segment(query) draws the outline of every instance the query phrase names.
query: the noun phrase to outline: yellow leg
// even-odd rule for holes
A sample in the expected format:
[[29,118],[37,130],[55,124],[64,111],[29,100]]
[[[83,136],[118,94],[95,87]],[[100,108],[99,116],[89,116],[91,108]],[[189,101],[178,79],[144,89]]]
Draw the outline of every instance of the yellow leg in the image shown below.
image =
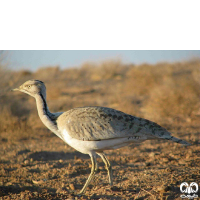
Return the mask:
[[102,159],[105,164],[106,168],[108,172],[109,182],[112,187],[113,184],[113,178],[112,167],[109,161],[106,157],[104,153],[97,153]]
[[90,157],[91,157],[92,165],[91,172],[85,184],[79,194],[81,194],[85,193],[87,187],[92,180],[94,176],[98,169],[98,167],[96,159],[96,154],[91,154]]

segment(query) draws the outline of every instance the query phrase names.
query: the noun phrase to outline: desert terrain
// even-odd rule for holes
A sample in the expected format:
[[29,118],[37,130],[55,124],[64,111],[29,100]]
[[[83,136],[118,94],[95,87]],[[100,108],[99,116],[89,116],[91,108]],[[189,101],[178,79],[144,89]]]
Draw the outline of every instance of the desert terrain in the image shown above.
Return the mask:
[[[85,63],[81,66],[68,69],[61,69],[57,66],[40,67],[36,72],[25,70],[16,71],[0,65],[0,189],[0,199],[82,199],[130,199],[134,200],[153,199],[181,199],[180,184],[184,182],[190,183],[195,182],[200,186],[200,60],[195,60],[173,63],[159,63],[154,65],[146,64],[136,65],[123,63],[119,60],[109,60],[99,63]],[[103,161],[98,156],[99,171],[83,196],[76,195],[83,186],[90,172],[91,164],[90,157],[78,152],[66,144],[43,125],[38,116],[34,98],[19,92],[11,92],[10,89],[17,87],[29,79],[37,79],[45,82],[47,89],[47,103],[51,112],[67,111],[72,108],[87,106],[101,106],[113,108],[138,117],[142,117],[155,122],[166,128],[174,136],[187,141],[193,145],[185,146],[168,141],[160,140],[146,141],[140,144],[133,144],[120,149],[107,151],[106,154],[113,167],[114,186],[109,186],[107,174]],[[196,194],[200,197],[200,193]]]

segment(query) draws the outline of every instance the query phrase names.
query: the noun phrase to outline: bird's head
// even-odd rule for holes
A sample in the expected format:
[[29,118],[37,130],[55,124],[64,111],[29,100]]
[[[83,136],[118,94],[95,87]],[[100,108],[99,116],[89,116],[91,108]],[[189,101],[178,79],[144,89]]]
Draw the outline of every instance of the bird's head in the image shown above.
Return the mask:
[[36,80],[29,80],[27,81],[20,86],[19,87],[19,88],[12,89],[12,91],[18,91],[26,93],[30,95],[31,96],[36,97],[36,95],[40,95],[41,93],[46,99],[46,89],[45,85],[42,81]]

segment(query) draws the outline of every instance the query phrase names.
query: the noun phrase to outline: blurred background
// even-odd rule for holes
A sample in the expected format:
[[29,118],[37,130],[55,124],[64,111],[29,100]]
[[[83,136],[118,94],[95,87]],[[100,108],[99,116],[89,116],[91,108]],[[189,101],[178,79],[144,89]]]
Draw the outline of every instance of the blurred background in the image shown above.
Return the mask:
[[133,115],[155,121],[162,124],[169,123],[192,123],[199,119],[200,113],[200,51],[1,51],[0,72],[0,111],[4,113],[1,117],[0,131],[24,129],[42,128],[43,126],[38,117],[34,99],[25,94],[19,93],[12,93],[9,89],[17,87],[24,82],[30,79],[37,79],[45,82],[47,89],[47,102],[52,112],[63,111],[76,107],[87,106],[102,106],[114,108]]

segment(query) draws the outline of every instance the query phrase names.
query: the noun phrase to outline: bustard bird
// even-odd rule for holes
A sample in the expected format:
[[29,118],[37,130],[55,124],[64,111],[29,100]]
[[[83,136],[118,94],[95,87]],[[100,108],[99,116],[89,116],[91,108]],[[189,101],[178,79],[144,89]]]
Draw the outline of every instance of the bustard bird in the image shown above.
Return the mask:
[[108,172],[109,181],[110,185],[113,185],[113,178],[111,165],[103,152],[106,150],[116,149],[127,145],[131,143],[139,143],[149,139],[167,139],[185,145],[191,145],[188,143],[180,139],[173,137],[166,129],[155,123],[148,120],[136,117],[111,108],[101,107],[87,107],[75,108],[65,112],[51,113],[48,108],[46,101],[46,88],[44,82],[37,80],[28,80],[18,88],[12,90],[15,91],[20,91],[28,94],[32,96],[36,99],[36,103],[39,116],[43,124],[70,146],[84,154],[88,154],[91,158],[92,164],[91,172],[85,184],[80,192],[80,194],[85,192],[88,185],[91,181],[97,171],[98,167],[96,159],[97,154],[102,158]]

